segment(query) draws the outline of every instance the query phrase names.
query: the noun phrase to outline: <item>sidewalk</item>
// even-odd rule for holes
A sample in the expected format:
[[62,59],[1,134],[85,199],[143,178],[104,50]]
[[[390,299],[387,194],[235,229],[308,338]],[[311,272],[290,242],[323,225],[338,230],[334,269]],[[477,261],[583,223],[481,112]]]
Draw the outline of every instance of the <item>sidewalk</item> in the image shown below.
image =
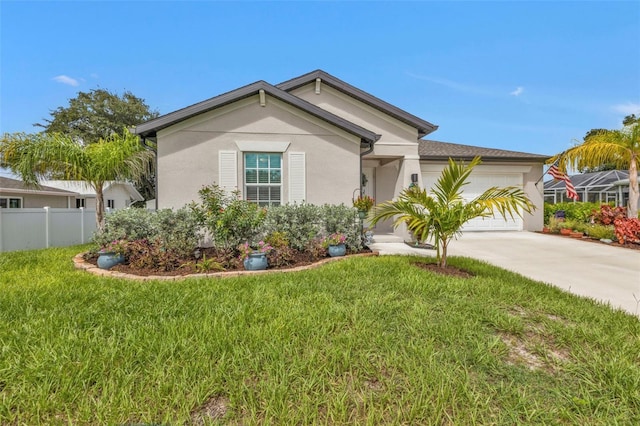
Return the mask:
[[[449,255],[475,258],[512,271],[536,280],[548,283],[577,295],[589,297],[610,304],[615,308],[619,308],[640,317],[640,250],[632,250],[601,244],[580,241],[570,238],[522,231],[524,232],[468,232],[449,244]],[[371,248],[378,251],[383,255],[399,254],[404,255],[435,256],[435,250],[416,249],[409,246],[396,236],[390,235],[375,235]]]

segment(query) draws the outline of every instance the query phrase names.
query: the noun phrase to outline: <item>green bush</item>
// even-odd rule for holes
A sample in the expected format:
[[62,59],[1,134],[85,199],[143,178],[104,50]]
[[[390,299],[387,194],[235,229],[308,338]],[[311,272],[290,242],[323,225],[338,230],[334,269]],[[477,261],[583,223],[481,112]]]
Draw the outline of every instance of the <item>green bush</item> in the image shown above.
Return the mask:
[[198,245],[201,235],[195,216],[186,207],[176,211],[169,209],[154,211],[133,208],[117,210],[105,216],[105,230],[94,235],[93,242],[102,247],[115,240],[139,241],[143,240],[152,241],[164,250],[172,250],[177,256],[190,254]]
[[569,220],[573,220],[585,223],[589,223],[594,211],[600,211],[600,206],[605,203],[595,202],[565,202],[556,204],[544,203],[544,219],[545,223],[549,223],[549,218],[554,216],[557,211],[562,210],[565,212],[565,218]]
[[599,239],[606,239],[615,240],[615,231],[613,225],[607,225],[593,224],[587,226],[585,232],[590,238],[601,240]]
[[198,192],[201,200],[200,204],[192,203],[190,207],[200,225],[207,230],[214,246],[220,249],[232,249],[245,242],[251,242],[256,239],[265,217],[266,211],[254,203],[241,199],[239,191],[235,191],[230,194],[215,184],[204,187]]
[[263,235],[268,235],[281,232],[288,241],[291,248],[298,250],[304,250],[315,239],[322,233],[322,216],[320,208],[316,205],[304,204],[291,204],[271,207],[267,209],[266,216],[261,231]]
[[358,222],[358,213],[356,209],[342,205],[327,205],[322,206],[321,211],[325,234],[340,233],[346,235],[346,244],[349,249],[353,251],[359,251],[362,247],[360,228]]

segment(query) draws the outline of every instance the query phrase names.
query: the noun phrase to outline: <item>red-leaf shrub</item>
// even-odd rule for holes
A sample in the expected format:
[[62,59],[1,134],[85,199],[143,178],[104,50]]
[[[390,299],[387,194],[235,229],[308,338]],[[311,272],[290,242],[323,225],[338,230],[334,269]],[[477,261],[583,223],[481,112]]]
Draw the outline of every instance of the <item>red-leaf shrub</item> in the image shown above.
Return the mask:
[[619,218],[614,220],[615,232],[617,239],[620,244],[624,244],[625,242],[640,243],[640,219],[636,218]]
[[596,223],[607,225],[613,224],[616,219],[623,219],[627,217],[627,209],[619,206],[614,208],[609,205],[604,204],[600,206],[600,211],[594,210],[593,213],[593,222]]

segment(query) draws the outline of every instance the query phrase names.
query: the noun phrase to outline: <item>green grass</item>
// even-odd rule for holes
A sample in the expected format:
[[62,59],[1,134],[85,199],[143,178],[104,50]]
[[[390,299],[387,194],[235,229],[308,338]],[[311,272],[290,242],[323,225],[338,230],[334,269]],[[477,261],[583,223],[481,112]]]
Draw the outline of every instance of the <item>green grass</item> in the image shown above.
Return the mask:
[[445,278],[412,266],[413,257],[350,258],[305,272],[218,279],[192,279],[179,282],[137,282],[95,276],[73,269],[71,257],[83,247],[0,254],[0,424],[200,424],[358,424],[602,424],[640,424],[640,322],[637,318],[471,259],[451,258],[449,263],[475,272],[474,279]]

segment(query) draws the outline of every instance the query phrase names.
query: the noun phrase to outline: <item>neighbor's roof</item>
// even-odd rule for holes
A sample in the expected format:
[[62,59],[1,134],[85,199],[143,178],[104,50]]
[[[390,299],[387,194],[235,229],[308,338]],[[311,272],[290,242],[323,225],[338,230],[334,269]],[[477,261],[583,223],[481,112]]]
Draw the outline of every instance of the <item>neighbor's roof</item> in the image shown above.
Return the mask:
[[454,160],[470,160],[477,156],[481,157],[483,161],[495,161],[506,160],[511,161],[544,162],[552,157],[544,155],[497,149],[458,144],[431,140],[419,140],[419,155],[422,160],[444,160],[451,158]]
[[76,193],[71,191],[43,185],[37,186],[29,186],[20,180],[4,177],[0,177],[0,192],[11,193],[19,193],[26,194],[24,193],[43,195],[72,196],[79,195]]
[[[41,183],[51,187],[74,192],[84,197],[96,197],[96,191],[88,184],[84,181],[72,180],[46,180],[41,182]],[[125,189],[129,194],[131,198],[137,201],[144,201],[143,197],[137,190],[134,185],[128,182],[114,181],[106,181],[103,186],[103,191],[109,190],[112,186],[123,185]]]
[[155,137],[158,131],[195,116],[258,94],[262,90],[268,95],[308,113],[366,141],[372,143],[381,137],[377,134],[342,118],[274,86],[264,81],[259,81],[248,85],[195,104],[146,122],[135,127],[134,133],[146,137]]
[[347,95],[360,101],[417,129],[420,138],[436,130],[438,126],[413,115],[368,93],[361,90],[321,70],[317,70],[309,73],[278,84],[277,87],[288,92],[295,89],[316,81],[319,78],[321,82]]
[[[610,170],[608,171],[594,172],[571,175],[570,178],[571,182],[577,190],[584,189],[593,189],[600,188],[601,190],[618,185],[626,180],[628,185],[629,175],[628,171],[620,170]],[[565,182],[560,180],[549,180],[545,182],[545,190],[551,190],[558,189],[565,190]]]

